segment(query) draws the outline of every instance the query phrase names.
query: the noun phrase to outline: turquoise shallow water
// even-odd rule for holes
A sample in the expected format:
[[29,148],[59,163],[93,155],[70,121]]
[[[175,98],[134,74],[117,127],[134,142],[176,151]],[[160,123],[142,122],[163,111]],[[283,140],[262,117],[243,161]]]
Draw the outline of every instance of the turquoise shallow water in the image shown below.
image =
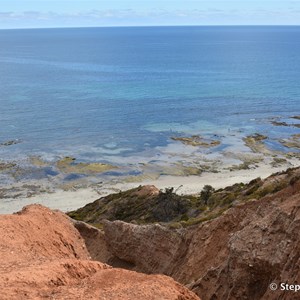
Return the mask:
[[[31,154],[51,157],[56,156],[72,155],[87,160],[123,162],[119,158],[137,155],[155,155],[159,148],[171,142],[169,137],[199,134],[209,137],[216,135],[225,135],[234,131],[245,135],[257,132],[271,136],[268,147],[283,148],[276,142],[277,138],[299,133],[300,129],[292,126],[272,126],[269,119],[276,117],[291,123],[300,122],[289,117],[300,114],[300,27],[147,27],[141,28],[96,28],[74,29],[0,30],[0,143],[10,140],[20,140],[18,144],[0,148],[1,159],[13,159]],[[219,150],[231,145],[224,144]]]

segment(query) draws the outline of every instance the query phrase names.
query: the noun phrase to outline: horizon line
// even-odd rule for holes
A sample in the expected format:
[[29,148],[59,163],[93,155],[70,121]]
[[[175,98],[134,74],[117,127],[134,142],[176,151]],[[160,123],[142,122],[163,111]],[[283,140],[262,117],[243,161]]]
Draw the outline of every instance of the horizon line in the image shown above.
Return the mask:
[[295,25],[289,24],[211,24],[207,25],[120,25],[98,26],[71,26],[43,27],[18,27],[4,28],[0,28],[0,30],[30,30],[37,29],[35,30],[42,29],[74,29],[95,28],[141,28],[162,27],[300,27],[300,24],[293,24]]

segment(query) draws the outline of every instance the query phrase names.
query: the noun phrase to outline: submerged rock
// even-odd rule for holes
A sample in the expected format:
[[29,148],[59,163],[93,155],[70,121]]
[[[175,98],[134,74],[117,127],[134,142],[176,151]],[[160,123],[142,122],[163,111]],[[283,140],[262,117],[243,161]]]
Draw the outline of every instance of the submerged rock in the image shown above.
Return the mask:
[[272,153],[266,146],[263,141],[268,139],[268,137],[264,135],[257,133],[253,134],[255,135],[250,135],[243,138],[243,142],[244,141],[246,146],[250,148],[253,152],[258,153],[268,154],[272,154]]
[[0,146],[9,146],[14,145],[22,142],[20,141],[22,140],[16,139],[14,140],[10,140],[0,143]]
[[109,164],[101,163],[82,163],[84,162],[77,163],[75,158],[70,157],[66,157],[56,162],[56,166],[59,170],[60,171],[64,173],[70,173],[89,174],[93,174],[102,173],[116,168],[118,168],[114,166]]
[[[293,127],[300,128],[300,124],[296,123],[290,123],[279,121],[272,121],[271,124],[275,126],[280,126]],[[298,119],[299,119],[299,116],[295,116],[291,118]]]
[[196,135],[194,135],[190,137],[171,137],[172,140],[179,141],[186,145],[196,146],[203,147],[214,147],[219,145],[221,141],[217,140],[209,140],[203,138],[203,137]]
[[289,138],[288,139],[284,139],[280,140],[280,143],[286,147],[289,148],[296,148],[300,149],[300,134],[295,134],[293,135]]
[[290,117],[294,119],[300,120],[300,116],[299,115],[295,115],[295,116]]
[[17,164],[15,163],[14,163],[0,162],[0,172],[7,171],[14,169],[16,166],[17,168]]

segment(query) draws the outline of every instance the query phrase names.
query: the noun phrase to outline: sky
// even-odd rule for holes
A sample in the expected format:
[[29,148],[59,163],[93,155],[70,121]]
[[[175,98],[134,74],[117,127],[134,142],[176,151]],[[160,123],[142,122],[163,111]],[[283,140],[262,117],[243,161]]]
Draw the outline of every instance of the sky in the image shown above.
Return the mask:
[[151,26],[174,25],[300,25],[300,0],[159,0],[47,0],[35,0],[31,1],[21,0],[0,0],[0,29],[11,28],[30,28],[63,27],[130,26]]

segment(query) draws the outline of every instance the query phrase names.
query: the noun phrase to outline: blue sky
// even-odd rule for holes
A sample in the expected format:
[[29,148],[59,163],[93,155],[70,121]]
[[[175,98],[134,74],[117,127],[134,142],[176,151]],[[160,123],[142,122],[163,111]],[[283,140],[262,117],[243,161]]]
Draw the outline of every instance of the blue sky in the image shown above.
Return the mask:
[[36,0],[32,1],[20,0],[0,0],[0,28],[24,28],[47,27],[81,27],[90,26],[142,26],[165,25],[300,25],[300,0],[186,0],[106,0],[96,0],[92,1],[88,0]]

